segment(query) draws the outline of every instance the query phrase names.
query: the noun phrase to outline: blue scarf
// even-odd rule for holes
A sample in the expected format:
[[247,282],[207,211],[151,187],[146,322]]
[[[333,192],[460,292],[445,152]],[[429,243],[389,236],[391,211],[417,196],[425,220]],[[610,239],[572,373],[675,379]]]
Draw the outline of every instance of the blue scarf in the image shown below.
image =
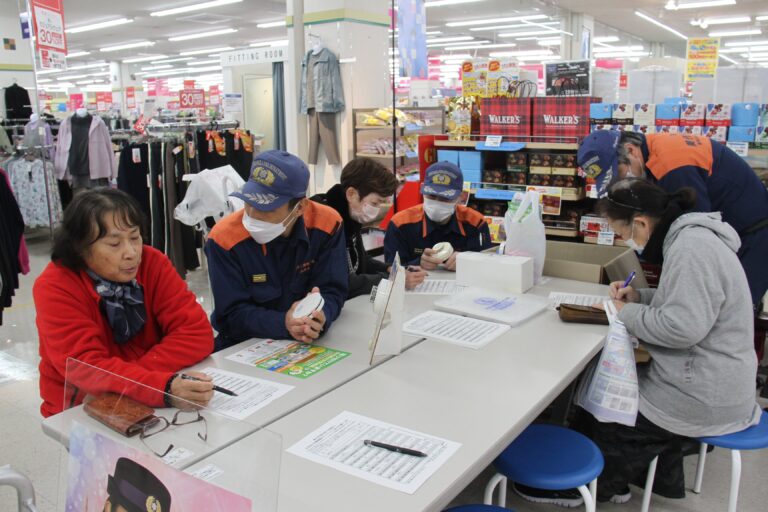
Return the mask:
[[140,332],[146,321],[147,316],[144,301],[143,289],[135,279],[128,283],[117,283],[102,278],[90,270],[86,271],[94,282],[97,294],[101,297],[100,304],[101,312],[105,315],[112,330],[114,341],[119,345],[125,344],[131,338]]

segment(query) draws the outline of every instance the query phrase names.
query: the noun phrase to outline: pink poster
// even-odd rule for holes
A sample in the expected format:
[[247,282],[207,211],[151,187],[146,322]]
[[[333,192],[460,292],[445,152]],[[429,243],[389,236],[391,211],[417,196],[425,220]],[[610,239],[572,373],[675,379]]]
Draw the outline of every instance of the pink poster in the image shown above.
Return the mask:
[[81,93],[73,93],[69,95],[70,101],[71,102],[72,102],[73,109],[83,108],[84,104],[84,95]]
[[251,500],[226,490],[166,465],[163,460],[149,453],[140,451],[89,430],[76,422],[71,432],[69,450],[68,485],[65,512],[101,512],[105,510],[145,510],[149,512],[196,511],[225,512],[250,512],[252,508]]

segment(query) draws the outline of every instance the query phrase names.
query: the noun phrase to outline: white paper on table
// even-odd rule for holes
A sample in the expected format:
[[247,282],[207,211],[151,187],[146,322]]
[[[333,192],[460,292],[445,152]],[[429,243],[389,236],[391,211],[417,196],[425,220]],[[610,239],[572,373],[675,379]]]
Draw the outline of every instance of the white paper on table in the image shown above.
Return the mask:
[[224,470],[213,464],[208,464],[195,470],[189,472],[191,475],[196,477],[205,481],[210,481],[223,474]]
[[214,396],[207,407],[234,419],[243,420],[249,416],[291,390],[294,386],[248,376],[211,367],[200,370],[211,377],[216,385],[237,393],[237,397],[230,396],[220,392],[214,392]]
[[583,306],[592,306],[595,304],[601,304],[606,300],[606,296],[597,295],[577,294],[562,292],[551,292],[548,297],[551,309],[555,309],[563,303],[567,304],[571,304]]
[[193,456],[194,454],[193,452],[183,447],[175,447],[167,453],[161,460],[166,464],[170,466],[173,466]]
[[[333,468],[346,473],[411,495],[454,454],[461,444],[349,412],[344,411],[288,449],[289,453]],[[365,445],[364,440],[372,440],[425,452],[428,457],[419,457],[397,453],[384,449]]]
[[263,360],[267,359],[299,342],[295,341],[263,339],[237,352],[226,357],[226,359],[252,366]]
[[475,349],[479,349],[502,334],[510,329],[509,325],[452,314],[435,311],[427,311],[411,319],[403,325],[403,332],[409,334],[447,342]]
[[408,290],[405,292],[409,294],[432,295],[446,295],[455,293],[464,289],[464,286],[457,285],[455,280],[441,280],[437,279],[431,280],[429,279],[424,281],[412,290]]

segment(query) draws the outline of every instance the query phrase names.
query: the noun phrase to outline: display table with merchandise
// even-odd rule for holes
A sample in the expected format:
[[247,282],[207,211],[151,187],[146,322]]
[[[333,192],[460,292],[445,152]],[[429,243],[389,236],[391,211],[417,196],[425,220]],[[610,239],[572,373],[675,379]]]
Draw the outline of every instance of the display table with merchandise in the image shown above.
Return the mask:
[[[601,347],[607,327],[561,323],[555,311],[549,309],[519,326],[515,327],[477,351],[428,339],[268,426],[269,430],[282,436],[284,452],[280,468],[278,511],[441,510],[464,488],[577,377]],[[412,494],[392,489],[285,452],[306,436],[345,411],[457,443],[461,446]],[[250,436],[192,466],[189,471],[211,464],[222,471],[212,483],[241,494],[256,497],[244,475],[278,469],[260,467],[258,461],[241,455],[248,452],[249,444],[258,445],[259,438]],[[546,277],[544,282],[529,293],[547,297],[551,291],[585,294],[606,294],[607,286]]]

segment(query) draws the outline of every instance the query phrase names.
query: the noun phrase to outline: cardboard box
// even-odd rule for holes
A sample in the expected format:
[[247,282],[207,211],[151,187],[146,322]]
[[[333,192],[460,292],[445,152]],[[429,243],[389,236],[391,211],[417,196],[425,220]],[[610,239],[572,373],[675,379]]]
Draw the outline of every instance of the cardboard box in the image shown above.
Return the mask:
[[655,133],[660,134],[676,134],[680,133],[680,126],[658,125],[657,124]]
[[459,252],[456,259],[456,283],[460,285],[494,289],[507,291],[513,293],[524,293],[533,287],[534,272],[533,259],[529,257],[516,256],[470,252]]
[[475,170],[465,169],[462,170],[463,180],[466,182],[474,183],[478,183],[482,181],[482,170]]
[[759,126],[756,132],[755,142],[764,143],[768,143],[768,125],[764,126]]
[[593,124],[590,129],[592,133],[596,131],[603,130],[610,130],[612,129],[612,125],[610,121],[608,123],[604,124]]
[[512,169],[507,169],[505,176],[505,180],[506,184],[513,185],[526,185],[528,177],[527,170],[518,168],[514,168]]
[[679,125],[681,108],[679,104],[660,104],[656,106],[656,126],[675,126]]
[[552,168],[570,168],[574,169],[577,167],[576,154],[574,153],[556,153],[551,155],[552,163]]
[[590,124],[611,124],[613,109],[613,104],[609,103],[594,103],[590,105]]
[[575,168],[573,174],[568,175],[560,173],[559,175],[556,171],[567,171],[564,169],[553,170],[553,174],[551,180],[552,186],[556,187],[567,188],[574,188],[578,186],[579,182],[578,178],[575,174]]
[[634,104],[619,103],[613,105],[613,120],[614,124],[625,125],[630,125],[634,124]]
[[462,170],[466,169],[473,170],[483,169],[483,156],[482,152],[476,151],[459,151],[459,166]]
[[702,135],[703,130],[703,126],[698,126],[684,125],[686,126],[681,125],[679,128],[679,133],[687,135]]
[[634,104],[634,124],[639,125],[655,125],[656,113],[656,104]]
[[754,127],[758,125],[758,120],[760,116],[760,106],[756,103],[735,103],[732,108],[732,126],[737,126]]
[[510,152],[507,156],[507,168],[509,169],[521,167],[526,167],[528,164],[528,157],[527,153],[523,152]]
[[482,173],[482,183],[499,184],[504,184],[506,171],[502,170],[484,170]]
[[703,131],[703,135],[719,142],[725,142],[727,137],[728,127],[726,126],[706,126]]
[[708,104],[706,112],[705,121],[706,126],[714,127],[729,126],[731,125],[731,104]]
[[441,162],[445,161],[450,162],[458,166],[459,164],[459,151],[453,150],[449,150],[437,149],[437,161]]
[[705,112],[706,108],[704,104],[691,104],[686,106],[681,110],[680,119],[680,126],[703,126],[705,119]]
[[625,280],[632,271],[636,272],[637,276],[633,284],[634,288],[643,288],[647,286],[640,263],[635,252],[629,248],[612,246],[591,245],[579,243],[552,241],[547,241],[546,257],[544,267],[544,275],[587,282],[608,284],[613,281]]
[[755,142],[757,134],[757,130],[755,127],[735,126],[731,126],[729,130],[727,138],[728,142]]
[[656,133],[656,126],[652,124],[648,125],[633,125],[633,131],[636,132],[644,134],[652,134]]
[[633,132],[634,130],[634,125],[630,124],[624,125],[618,124],[620,125],[613,125],[611,129],[613,130],[622,131]]

